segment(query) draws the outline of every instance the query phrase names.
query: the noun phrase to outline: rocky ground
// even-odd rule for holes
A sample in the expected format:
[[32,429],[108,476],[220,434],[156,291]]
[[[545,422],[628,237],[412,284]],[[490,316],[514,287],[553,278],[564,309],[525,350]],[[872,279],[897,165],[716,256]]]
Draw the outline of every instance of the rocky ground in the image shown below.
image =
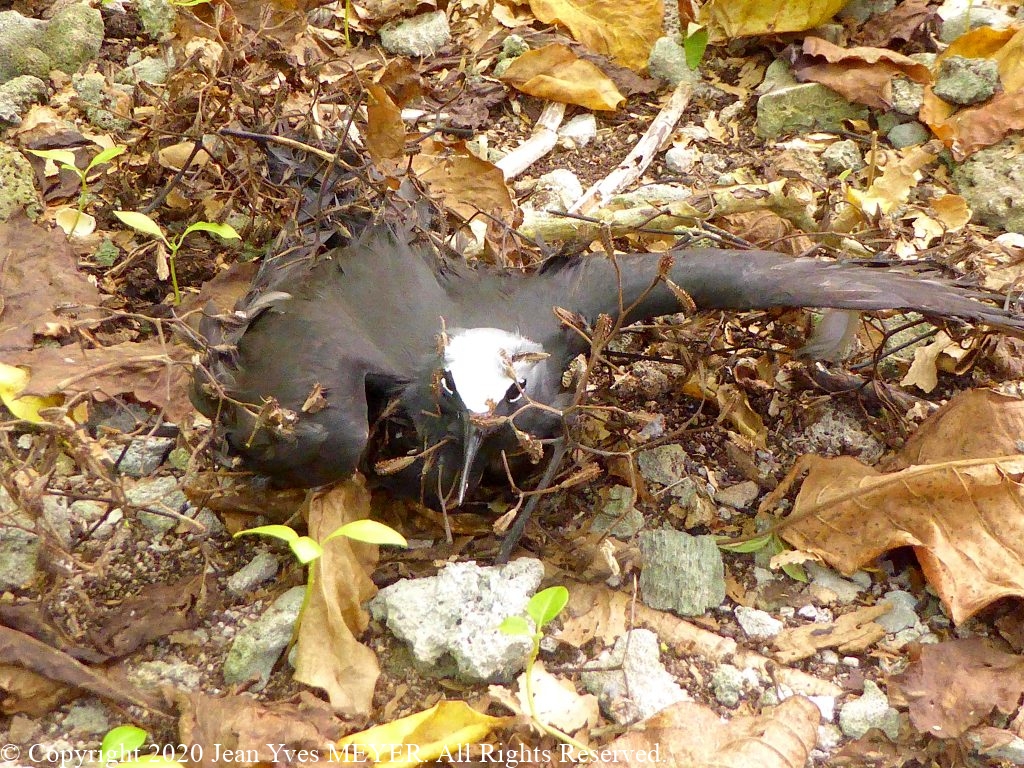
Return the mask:
[[[0,13],[0,397],[6,409],[0,439],[0,765],[73,764],[120,723],[143,728],[147,746],[176,761],[295,765],[328,759],[348,735],[367,755],[370,726],[390,726],[376,740],[458,764],[570,764],[565,744],[617,750],[620,764],[717,765],[1022,765],[1022,594],[1020,342],[1009,336],[892,313],[859,319],[839,363],[797,359],[817,316],[805,311],[683,314],[617,333],[590,375],[569,461],[508,566],[492,567],[506,515],[523,500],[499,477],[451,518],[347,484],[318,495],[267,492],[217,464],[212,428],[187,400],[197,318],[209,300],[226,309],[246,290],[258,260],[279,249],[300,192],[269,182],[261,148],[236,133],[250,130],[334,149],[345,133],[374,169],[357,179],[368,200],[410,172],[451,209],[452,243],[473,260],[528,266],[555,250],[664,250],[679,241],[905,262],[1015,296],[1024,244],[1021,34],[1015,4],[852,3],[835,19],[806,20],[813,4],[773,3],[700,17],[712,37],[706,52],[680,19],[647,0],[605,6],[354,3],[124,0],[100,4],[25,0]],[[407,550],[338,541],[316,562],[313,582],[283,542],[235,532],[274,522],[318,538],[367,512],[405,535]],[[565,586],[569,602],[544,629],[532,688],[539,715],[521,697],[530,639],[495,630],[544,587]],[[635,150],[638,175],[614,186],[607,205],[579,203]],[[430,710],[432,718],[412,732],[405,717]]]

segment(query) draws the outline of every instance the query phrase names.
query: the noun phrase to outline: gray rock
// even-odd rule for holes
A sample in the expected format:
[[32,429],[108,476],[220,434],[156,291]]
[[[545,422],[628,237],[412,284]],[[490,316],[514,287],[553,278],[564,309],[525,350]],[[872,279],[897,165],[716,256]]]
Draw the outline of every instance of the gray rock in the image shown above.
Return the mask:
[[223,674],[226,683],[233,684],[256,680],[255,690],[261,690],[269,680],[273,667],[293,636],[293,629],[302,607],[306,590],[305,586],[296,586],[281,595],[260,618],[242,629],[235,638],[224,661]]
[[820,419],[804,429],[797,439],[802,441],[801,448],[806,452],[830,456],[851,455],[870,465],[878,460],[885,451],[885,446],[864,428],[863,424],[840,406],[833,403],[824,404]]
[[1017,139],[1012,137],[975,153],[954,169],[953,178],[959,192],[967,201],[974,214],[975,221],[1005,232],[1024,232],[1024,153],[1019,152],[1016,146]]
[[592,525],[592,530],[599,533],[609,532],[613,536],[624,539],[634,536],[644,526],[644,518],[641,512],[635,508],[635,493],[633,489],[627,486],[617,485],[610,488],[608,492],[608,501],[601,510],[594,518]]
[[1005,29],[1013,23],[1013,19],[1005,13],[997,9],[986,7],[979,3],[966,3],[961,0],[948,0],[938,11],[939,16],[943,19],[939,39],[944,43],[950,43],[969,31],[985,26],[989,26],[998,29]]
[[51,19],[44,21],[28,18],[15,11],[0,11],[0,84],[20,75],[32,75],[43,80],[47,79],[50,71],[55,69],[70,74],[97,56],[103,39],[104,29],[100,12],[83,2],[64,6],[58,9]]
[[756,93],[760,95],[799,84],[788,62],[783,59],[776,59],[770,63],[765,72],[764,78],[757,88]]
[[650,75],[671,85],[675,86],[682,82],[696,83],[700,81],[699,72],[690,68],[686,62],[685,49],[675,38],[666,36],[657,39],[654,44],[649,55],[648,68]]
[[[127,130],[131,124],[129,119],[118,115],[119,109],[115,98],[107,89],[107,81],[103,75],[96,73],[72,76],[72,85],[81,101],[86,117],[92,125],[104,130]],[[132,86],[114,84],[111,88],[131,91]]]
[[108,450],[108,455],[119,473],[126,476],[138,478],[149,476],[158,469],[174,446],[175,442],[174,438],[144,436],[132,439],[128,446],[118,446]]
[[837,17],[843,20],[852,21],[857,26],[863,25],[868,19],[891,11],[896,5],[895,0],[851,0],[838,12]]
[[864,683],[864,695],[845,704],[840,708],[839,725],[844,735],[850,738],[861,738],[872,728],[880,728],[887,737],[894,741],[899,737],[899,715],[896,709],[890,707],[886,696],[873,681],[867,679]]
[[833,570],[811,562],[804,564],[813,586],[827,591],[835,595],[838,602],[842,604],[848,604],[857,600],[862,592],[862,588],[854,582],[843,578]]
[[761,96],[757,104],[757,133],[763,137],[773,138],[786,133],[801,133],[815,130],[835,132],[841,129],[845,120],[855,119],[862,120],[868,117],[867,107],[849,102],[834,91],[818,83],[805,83],[774,90]]
[[156,85],[165,83],[169,73],[168,65],[163,59],[155,57],[146,57],[124,69],[115,76],[115,82],[131,84],[136,84],[141,82]]
[[111,726],[106,709],[98,703],[86,701],[71,706],[62,723],[62,729],[66,732],[72,732],[79,736],[101,736],[107,732]]
[[897,112],[909,116],[917,116],[923,104],[924,92],[924,85],[903,76],[897,76],[892,79],[892,108]]
[[671,530],[644,531],[640,535],[640,546],[644,561],[639,583],[643,602],[656,609],[669,610],[683,616],[695,616],[720,605],[725,598],[724,564],[714,536],[695,537],[685,533]]
[[823,151],[821,157],[826,171],[832,176],[837,176],[846,170],[858,171],[866,165],[857,143],[850,139],[832,143]]
[[756,500],[760,492],[759,486],[754,481],[745,481],[731,486],[719,489],[715,495],[715,500],[719,503],[735,509],[748,509]]
[[1003,732],[1009,737],[1007,742],[994,747],[985,748],[982,734],[968,731],[964,736],[972,746],[973,750],[983,758],[992,762],[986,764],[994,765],[1001,761],[1005,761],[1016,766],[1024,766],[1024,739],[1013,735],[1008,731]]
[[390,631],[409,645],[416,660],[428,672],[449,659],[454,661],[458,676],[464,680],[497,682],[510,680],[523,668],[531,644],[529,638],[505,634],[497,629],[507,617],[524,615],[525,607],[543,579],[544,569],[539,560],[523,558],[503,566],[481,567],[472,562],[449,564],[434,577],[402,580],[380,591],[369,605],[373,618],[385,622]]
[[[127,491],[126,495],[129,501],[136,506],[160,509],[180,513],[184,511],[188,502],[184,493],[178,486],[178,481],[173,477],[168,476],[143,480]],[[165,533],[177,525],[178,519],[171,515],[163,515],[147,511],[140,511],[137,516],[140,522],[155,533]]]
[[686,465],[688,456],[684,448],[677,444],[669,444],[642,451],[637,458],[637,464],[640,472],[646,481],[665,486],[672,486],[687,476]]
[[[574,148],[580,148],[585,147],[597,137],[597,125],[596,118],[593,113],[584,113],[573,117],[557,130],[558,136],[565,143],[571,143]],[[579,195],[582,196],[582,187]]]
[[109,539],[113,534],[116,527],[123,519],[123,512],[119,509],[110,510],[108,505],[100,502],[89,500],[79,500],[72,503],[69,508],[69,515],[83,533],[92,530],[91,538],[100,541]]
[[883,627],[887,633],[892,634],[906,629],[915,627],[919,621],[916,611],[917,598],[910,593],[900,590],[894,590],[886,593],[883,600],[892,607],[887,613],[875,619],[876,623]]
[[436,11],[419,15],[408,19],[387,24],[379,32],[382,47],[389,53],[400,55],[423,57],[432,55],[448,44],[451,38],[451,31],[445,11]]
[[131,682],[143,690],[158,690],[161,686],[168,685],[180,690],[187,691],[199,690],[203,683],[202,671],[192,664],[178,659],[145,661],[130,665],[126,667],[126,675]]
[[[597,696],[602,709],[609,718],[621,724],[630,724],[646,718],[670,705],[691,699],[660,662],[659,640],[656,634],[647,629],[635,629],[617,640],[612,650],[606,651],[597,659],[585,665],[580,678],[587,690]],[[598,666],[601,671],[586,671]]]
[[737,621],[748,637],[759,640],[771,639],[780,633],[785,627],[784,623],[765,611],[744,606],[738,606],[734,611]]
[[41,197],[35,186],[34,173],[28,160],[20,153],[8,146],[0,144],[0,221],[7,221],[13,214],[24,209],[29,218],[36,218],[42,211]]
[[576,175],[566,169],[556,169],[538,178],[536,184],[534,193],[529,200],[529,205],[534,209],[564,212],[583,195],[582,185]]
[[0,591],[23,588],[32,583],[36,577],[38,556],[41,545],[40,537],[34,532],[35,524],[31,517],[17,505],[4,488],[0,487],[0,510],[4,523],[0,528]]
[[694,147],[688,147],[674,146],[666,151],[664,156],[666,167],[670,172],[682,174],[691,172],[701,156],[701,151]]
[[720,664],[713,674],[711,680],[716,700],[723,705],[729,707],[735,707],[744,696],[761,688],[761,681],[755,669],[740,669],[731,664]]
[[136,0],[136,6],[145,31],[154,38],[159,39],[172,32],[176,16],[175,8],[168,0]]
[[253,559],[235,573],[230,576],[227,581],[227,588],[229,592],[237,596],[245,595],[261,584],[274,578],[278,571],[279,566],[278,559],[272,554],[265,552],[256,555]]
[[911,121],[894,126],[888,133],[887,137],[894,148],[899,149],[924,143],[931,139],[931,131],[925,126],[917,121]]
[[21,125],[21,115],[33,105],[44,103],[47,98],[47,87],[44,81],[33,75],[22,75],[13,78],[0,85],[0,128],[3,124],[14,125]]
[[509,34],[502,43],[502,50],[501,55],[509,57],[518,57],[530,49],[529,45],[523,36],[515,34]]
[[988,100],[994,95],[999,84],[999,74],[997,61],[985,58],[969,58],[957,56],[950,56],[942,60],[933,89],[935,95],[949,103],[964,106],[975,104]]

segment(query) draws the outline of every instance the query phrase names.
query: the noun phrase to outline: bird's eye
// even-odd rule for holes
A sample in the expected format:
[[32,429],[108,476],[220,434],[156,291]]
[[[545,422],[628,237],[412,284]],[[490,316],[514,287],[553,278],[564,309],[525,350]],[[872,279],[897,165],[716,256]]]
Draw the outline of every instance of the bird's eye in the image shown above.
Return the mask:
[[523,391],[526,385],[526,380],[524,379],[510,386],[505,395],[505,400],[509,403],[517,403],[523,396]]
[[440,381],[440,385],[444,392],[449,396],[454,395],[455,389],[456,387],[453,375],[450,370],[445,370]]

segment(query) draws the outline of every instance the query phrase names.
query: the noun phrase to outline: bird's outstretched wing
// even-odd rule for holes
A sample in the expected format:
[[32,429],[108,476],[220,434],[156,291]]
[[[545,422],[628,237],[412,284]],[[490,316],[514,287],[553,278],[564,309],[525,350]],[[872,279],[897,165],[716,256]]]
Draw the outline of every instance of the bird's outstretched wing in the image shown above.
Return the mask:
[[1018,334],[1024,334],[1024,315],[1001,305],[1004,297],[943,280],[918,277],[901,270],[880,268],[854,263],[791,257],[772,252],[716,249],[688,249],[665,254],[623,254],[613,260],[601,255],[573,259],[538,275],[538,282],[546,285],[545,293],[555,303],[594,319],[600,314],[616,315],[619,307],[634,307],[627,319],[632,322],[682,310],[678,299],[664,282],[657,282],[659,267],[667,256],[671,259],[665,275],[692,298],[698,309],[748,310],[781,307],[810,307],[858,310],[913,310],[932,317],[955,318],[986,324]]

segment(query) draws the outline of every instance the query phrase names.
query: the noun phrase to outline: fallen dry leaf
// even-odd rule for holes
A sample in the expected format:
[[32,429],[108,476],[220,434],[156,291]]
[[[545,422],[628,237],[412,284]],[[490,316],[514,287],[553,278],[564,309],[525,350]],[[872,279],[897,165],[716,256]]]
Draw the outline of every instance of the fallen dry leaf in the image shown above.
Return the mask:
[[[0,333],[0,354],[10,350],[24,350],[32,347],[34,333],[41,333],[48,323],[67,324],[75,317],[92,317],[94,313],[84,308],[99,304],[99,291],[78,269],[77,261],[64,235],[60,231],[36,226],[21,213],[4,222],[0,222]],[[57,306],[81,309],[54,311]],[[2,361],[12,364],[5,353]]]
[[958,738],[970,728],[987,720],[994,708],[1007,716],[1015,713],[1024,690],[1024,657],[998,650],[985,638],[975,637],[920,647],[920,654],[903,673],[890,679],[908,703],[911,722],[919,732],[941,739]]
[[851,101],[864,104],[875,109],[886,110],[891,108],[892,90],[892,79],[898,75],[903,75],[919,83],[931,82],[931,72],[928,67],[910,58],[886,49],[865,47],[843,48],[818,37],[808,37],[804,40],[802,53],[793,64],[793,72],[801,82],[818,82],[836,91]]
[[529,0],[530,7],[537,19],[547,24],[559,23],[567,27],[574,38],[595,53],[604,54],[636,72],[646,68],[649,55],[654,43],[663,33],[663,5],[661,0]]
[[168,420],[179,423],[194,413],[188,394],[190,377],[189,362],[192,353],[180,345],[160,343],[157,338],[141,342],[127,342],[97,349],[84,349],[78,345],[59,347],[43,347],[4,353],[4,363],[29,368],[30,378],[21,395],[44,397],[59,393],[66,397],[87,392],[101,401],[130,393],[137,401],[161,408]]
[[[325,690],[335,711],[347,717],[366,716],[371,708],[373,692],[380,671],[376,655],[356,639],[366,628],[370,619],[362,605],[377,593],[370,576],[377,562],[377,546],[338,537],[324,545],[324,554],[309,567],[314,569],[312,590],[301,614],[294,666],[296,681]],[[362,476],[357,474],[350,479],[312,497],[309,502],[308,521],[309,536],[320,543],[342,524],[369,517],[370,496]]]
[[735,717],[724,722],[716,712],[701,704],[685,702],[668,707],[598,751],[599,759],[587,764],[600,768],[620,767],[638,768],[655,764],[701,768],[787,768],[804,765],[816,743],[820,712],[810,700],[798,695],[785,700],[769,712],[756,717]]
[[493,164],[477,157],[468,151],[462,141],[448,144],[432,141],[426,141],[421,143],[421,152],[412,158],[412,166],[417,175],[429,188],[432,193],[442,198],[448,206],[467,219],[477,216],[479,212],[491,214],[503,221],[512,221],[515,205],[501,171]]
[[[543,722],[554,726],[567,733],[572,734],[587,726],[595,726],[600,720],[600,715],[597,697],[591,694],[579,695],[571,681],[555,677],[546,670],[542,662],[537,661],[532,668],[532,688],[537,717]],[[526,698],[525,671],[517,679],[518,691],[516,712],[520,714],[530,713],[530,709]]]
[[829,20],[846,4],[847,0],[804,0],[800,3],[789,0],[711,0],[702,6],[698,13],[698,21],[708,26],[712,39],[718,41],[742,37],[766,34],[771,35],[789,32],[796,32],[814,28]]
[[[315,750],[329,759],[331,753],[324,747],[336,740],[344,725],[331,711],[329,705],[304,690],[298,694],[298,701],[260,703],[245,695],[227,695],[211,696],[198,692],[177,694],[176,702],[181,713],[178,723],[178,737],[181,744],[198,747],[187,754],[201,756],[194,764],[206,768],[218,768],[228,762],[237,766],[296,765],[312,762],[298,757],[299,750]],[[231,750],[229,759],[225,754],[226,749]]]
[[809,657],[824,648],[834,648],[845,655],[863,651],[885,636],[887,631],[873,620],[888,612],[892,607],[887,603],[881,603],[875,606],[865,607],[843,615],[832,623],[814,623],[799,627],[785,629],[772,640],[777,650],[776,657],[780,662],[788,664]]
[[596,65],[579,58],[566,46],[554,43],[539,49],[527,51],[515,59],[500,79],[526,94],[551,101],[581,106],[593,110],[614,110],[626,100],[613,83]]
[[510,724],[514,719],[493,717],[474,710],[465,702],[444,700],[429,709],[343,738],[337,744],[338,751],[343,754],[367,756],[379,768],[412,768],[422,763],[444,757],[457,764],[461,746],[480,742],[496,729]]
[[986,102],[958,110],[935,95],[930,86],[926,88],[920,118],[953,152],[956,159],[961,160],[979,149],[999,143],[1009,132],[1024,129],[1024,67],[1020,63],[1024,56],[1024,29],[1012,27],[1004,30],[983,27],[965,34],[953,42],[937,59],[934,66],[937,70],[943,60],[950,56],[994,59],[998,64],[1002,91]]
[[883,473],[846,456],[830,459],[805,455],[791,474],[808,473],[794,506],[794,521],[781,533],[795,548],[814,553],[844,573],[851,573],[892,548],[913,546],[925,574],[958,624],[999,598],[1024,595],[1024,455],[1020,455],[1015,442],[1024,431],[1024,400],[976,391],[959,395],[921,426],[923,437],[909,441],[896,472]]

